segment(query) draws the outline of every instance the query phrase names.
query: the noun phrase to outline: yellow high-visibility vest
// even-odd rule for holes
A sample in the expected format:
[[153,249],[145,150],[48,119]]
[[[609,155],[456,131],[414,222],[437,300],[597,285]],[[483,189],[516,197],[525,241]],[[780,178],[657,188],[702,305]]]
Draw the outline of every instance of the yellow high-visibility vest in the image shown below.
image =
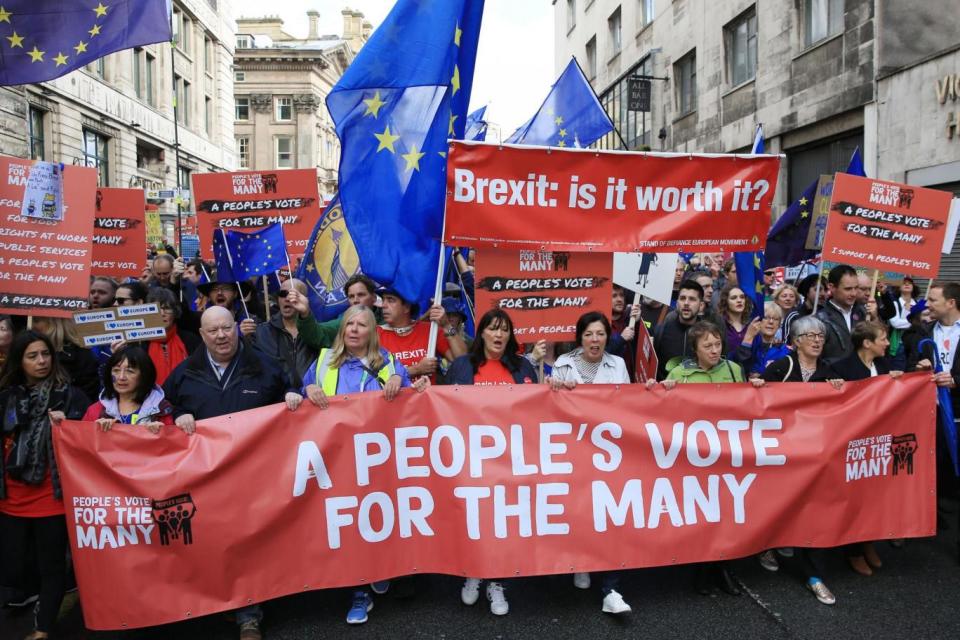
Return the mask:
[[[329,368],[330,353],[330,349],[325,348],[320,351],[318,356],[315,374],[316,374],[316,379],[320,384],[325,395],[330,396],[336,395],[339,377],[339,368]],[[389,359],[387,365],[381,368],[377,375],[382,384],[385,385],[390,376],[394,375],[396,372],[393,354],[389,354]],[[368,378],[368,374],[365,370],[362,375],[360,387],[362,389],[365,383]]]

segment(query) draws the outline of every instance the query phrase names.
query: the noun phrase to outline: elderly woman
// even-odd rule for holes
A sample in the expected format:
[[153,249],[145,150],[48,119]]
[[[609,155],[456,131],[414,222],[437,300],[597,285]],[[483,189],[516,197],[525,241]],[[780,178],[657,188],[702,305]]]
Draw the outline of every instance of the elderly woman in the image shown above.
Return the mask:
[[[404,367],[393,355],[380,346],[373,312],[366,306],[356,305],[350,307],[344,312],[338,333],[331,348],[321,349],[314,366],[307,369],[304,375],[302,393],[315,405],[323,409],[328,408],[330,396],[372,391],[383,391],[384,400],[392,401],[398,394],[401,388],[413,386],[420,393],[429,386],[429,378],[422,377],[412,384]],[[366,590],[356,589],[353,594],[352,601],[346,620],[348,624],[364,624],[368,619],[368,613],[373,607],[373,599]],[[389,580],[371,584],[375,593],[385,593],[389,587]]]
[[103,370],[103,388],[99,401],[90,406],[83,417],[84,421],[95,421],[103,431],[109,431],[115,423],[142,426],[156,435],[164,425],[173,425],[173,407],[165,399],[163,391],[157,384],[157,373],[151,358],[138,346],[127,346],[113,353],[107,361]]
[[[606,346],[612,332],[610,321],[601,312],[587,312],[580,317],[576,325],[576,349],[557,358],[549,380],[553,390],[572,389],[578,384],[630,384],[631,380],[624,359],[606,352]],[[602,608],[603,613],[619,614],[628,613],[633,610],[617,590],[619,586],[619,572],[608,571],[603,574],[601,589],[603,595]],[[573,578],[575,586],[582,589],[590,589],[591,581],[589,573],[575,573]]]
[[768,365],[779,358],[789,354],[789,348],[777,339],[782,324],[783,312],[780,306],[771,301],[764,304],[764,316],[753,320],[748,327],[743,339],[736,352],[736,359],[746,371],[748,378],[760,377]]
[[793,321],[798,316],[797,312],[801,301],[801,296],[797,288],[790,284],[783,284],[774,290],[771,300],[782,310],[782,318],[777,337],[777,342],[786,342],[789,334],[789,323]]
[[725,353],[735,354],[743,341],[750,324],[750,319],[753,309],[753,302],[739,286],[728,284],[721,290],[718,306],[718,312],[725,326]]
[[[538,377],[530,361],[518,353],[519,347],[514,334],[512,320],[505,311],[495,308],[485,313],[480,320],[476,332],[477,338],[473,343],[469,353],[455,359],[448,370],[445,380],[447,384],[464,385],[504,385],[537,383]],[[490,580],[486,587],[486,596],[490,604],[491,613],[495,615],[505,615],[510,611],[502,580]],[[461,590],[461,600],[466,605],[474,605],[479,599],[481,579],[467,577]],[[546,350],[546,343],[541,340],[533,350],[541,357]]]
[[39,574],[39,599],[35,610],[34,631],[28,638],[34,640],[46,639],[56,620],[65,591],[66,561],[68,538],[59,472],[52,441],[52,424],[64,419],[80,419],[89,402],[83,392],[69,383],[69,379],[60,365],[57,350],[47,335],[27,329],[14,339],[0,378],[0,406],[3,410],[0,426],[0,583],[13,587],[26,585],[28,567],[35,567]]

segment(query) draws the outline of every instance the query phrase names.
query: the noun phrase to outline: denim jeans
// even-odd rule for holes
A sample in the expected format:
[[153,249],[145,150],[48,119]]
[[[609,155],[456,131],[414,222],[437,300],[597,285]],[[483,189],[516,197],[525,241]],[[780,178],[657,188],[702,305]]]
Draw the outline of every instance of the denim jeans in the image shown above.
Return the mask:
[[235,610],[235,617],[238,625],[242,625],[248,622],[255,622],[259,623],[262,619],[263,615],[262,610],[259,604],[255,604]]

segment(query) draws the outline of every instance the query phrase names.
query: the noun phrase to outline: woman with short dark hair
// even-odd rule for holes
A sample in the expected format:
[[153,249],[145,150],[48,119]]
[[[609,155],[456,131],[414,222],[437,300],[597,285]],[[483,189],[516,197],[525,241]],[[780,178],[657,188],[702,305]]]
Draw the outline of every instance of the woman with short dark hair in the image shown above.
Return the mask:
[[69,378],[60,365],[57,352],[49,337],[33,330],[25,330],[14,339],[0,378],[0,493],[0,583],[13,587],[25,586],[28,567],[35,567],[39,574],[40,590],[35,612],[35,628],[28,640],[46,639],[57,617],[65,590],[66,562],[68,539],[60,477],[52,440],[52,425],[64,419],[80,419],[89,401],[81,390],[69,384]]
[[115,423],[143,426],[153,433],[158,433],[163,425],[173,425],[173,407],[165,400],[163,391],[157,384],[156,370],[150,357],[139,346],[127,346],[113,353],[107,361],[102,371],[103,387],[99,401],[89,406],[83,417],[85,421],[95,421],[103,431],[109,431]]

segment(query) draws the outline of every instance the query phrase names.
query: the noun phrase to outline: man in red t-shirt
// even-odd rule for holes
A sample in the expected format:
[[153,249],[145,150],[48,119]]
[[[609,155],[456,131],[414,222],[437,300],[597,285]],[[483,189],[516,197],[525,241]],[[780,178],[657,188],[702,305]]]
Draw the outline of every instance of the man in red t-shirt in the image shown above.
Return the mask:
[[378,335],[381,346],[393,354],[406,368],[409,376],[413,378],[428,374],[434,382],[438,366],[438,357],[446,358],[449,362],[467,352],[466,343],[450,322],[442,306],[437,303],[430,308],[428,319],[440,326],[434,355],[427,353],[430,329],[429,322],[415,321],[417,305],[406,301],[396,290],[390,287],[384,287],[377,291],[381,298],[384,324],[378,327]]

